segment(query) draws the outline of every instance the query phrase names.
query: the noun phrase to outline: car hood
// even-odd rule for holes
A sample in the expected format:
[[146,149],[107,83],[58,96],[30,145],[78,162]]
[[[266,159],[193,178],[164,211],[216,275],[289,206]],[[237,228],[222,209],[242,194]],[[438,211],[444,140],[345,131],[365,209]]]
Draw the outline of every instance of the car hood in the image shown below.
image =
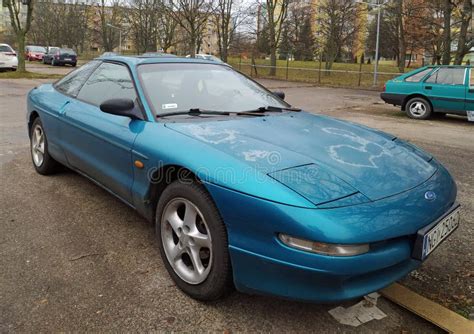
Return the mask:
[[256,117],[203,121],[166,123],[166,127],[207,144],[243,162],[280,182],[317,205],[343,198],[355,196],[357,202],[374,201],[406,191],[419,185],[431,177],[436,171],[437,165],[431,161],[432,157],[408,143],[403,142],[388,134],[362,126],[320,115],[316,115],[303,112],[291,112],[260,117]]

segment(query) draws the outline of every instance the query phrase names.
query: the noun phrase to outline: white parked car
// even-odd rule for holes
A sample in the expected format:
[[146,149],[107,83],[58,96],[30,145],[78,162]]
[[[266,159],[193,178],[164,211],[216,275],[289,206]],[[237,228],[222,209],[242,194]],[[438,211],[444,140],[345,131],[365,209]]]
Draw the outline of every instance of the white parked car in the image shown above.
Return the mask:
[[[223,63],[223,61],[219,58],[209,54],[196,54],[195,57],[197,59],[201,59],[213,61],[220,63]],[[187,55],[186,58],[191,58],[191,55]]]
[[10,45],[6,44],[0,44],[0,70],[9,69],[15,71],[16,71],[18,64],[18,60],[16,52],[13,49]]

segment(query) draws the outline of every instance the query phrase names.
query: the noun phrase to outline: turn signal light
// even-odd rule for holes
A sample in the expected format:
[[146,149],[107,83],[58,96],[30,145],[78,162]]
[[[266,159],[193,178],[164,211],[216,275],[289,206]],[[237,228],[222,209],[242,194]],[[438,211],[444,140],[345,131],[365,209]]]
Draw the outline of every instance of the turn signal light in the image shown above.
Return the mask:
[[331,256],[353,256],[363,254],[369,252],[369,244],[332,244],[312,241],[298,238],[294,237],[284,234],[279,234],[279,239],[286,245],[290,247],[314,253]]

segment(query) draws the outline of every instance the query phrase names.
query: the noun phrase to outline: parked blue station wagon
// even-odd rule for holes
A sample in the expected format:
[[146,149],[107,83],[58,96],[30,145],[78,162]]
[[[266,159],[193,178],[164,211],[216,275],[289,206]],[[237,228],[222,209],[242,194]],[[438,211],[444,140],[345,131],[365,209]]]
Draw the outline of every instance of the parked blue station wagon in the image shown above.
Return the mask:
[[386,83],[384,92],[381,94],[381,98],[387,103],[400,106],[402,110],[406,112],[409,117],[416,119],[429,119],[434,113],[441,114],[454,114],[466,116],[469,111],[473,114],[469,118],[474,121],[474,72],[471,66],[426,66],[410,72],[409,72],[391,80]]
[[164,264],[176,285],[191,297],[201,300],[212,300],[222,297],[234,288],[242,292],[267,294],[308,301],[325,302],[354,298],[383,288],[417,268],[458,226],[460,217],[456,185],[448,171],[430,154],[390,134],[326,116],[313,114],[292,107],[282,99],[285,94],[272,92],[225,64],[204,60],[173,57],[137,57],[103,56],[84,65],[53,84],[44,84],[32,90],[27,97],[27,117],[33,166],[39,174],[52,174],[64,165],[88,178],[133,208],[155,225],[157,244]]

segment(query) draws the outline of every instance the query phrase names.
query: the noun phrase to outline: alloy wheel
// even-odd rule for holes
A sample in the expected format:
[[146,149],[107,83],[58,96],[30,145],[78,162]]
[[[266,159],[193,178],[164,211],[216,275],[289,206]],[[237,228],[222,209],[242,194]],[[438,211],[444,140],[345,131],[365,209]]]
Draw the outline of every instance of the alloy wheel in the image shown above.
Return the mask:
[[411,114],[417,117],[421,117],[425,115],[426,111],[426,107],[425,104],[419,101],[417,101],[412,103],[411,102],[409,109]]
[[168,203],[163,211],[161,219],[161,240],[167,259],[174,271],[181,279],[190,284],[196,285],[202,283],[208,276],[212,266],[212,238],[207,224],[202,214],[195,204],[184,198],[175,198]]
[[43,164],[44,159],[45,147],[45,138],[43,130],[41,126],[37,125],[36,126],[32,134],[31,142],[31,146],[33,161],[36,166],[39,167]]

